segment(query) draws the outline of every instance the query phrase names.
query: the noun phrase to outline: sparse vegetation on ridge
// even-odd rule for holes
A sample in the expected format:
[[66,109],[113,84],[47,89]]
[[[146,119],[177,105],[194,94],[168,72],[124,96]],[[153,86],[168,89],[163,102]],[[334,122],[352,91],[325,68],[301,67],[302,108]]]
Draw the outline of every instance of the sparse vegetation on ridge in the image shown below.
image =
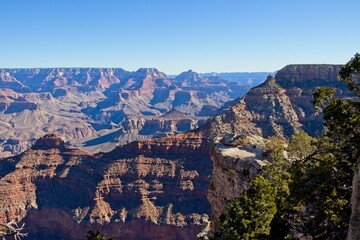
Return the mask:
[[[267,208],[260,214],[256,215],[256,211],[248,211],[249,206],[263,202],[265,197],[251,193],[259,190],[258,177],[252,182],[251,187],[245,194],[243,198],[237,199],[228,206],[228,214],[221,219],[220,232],[215,234],[215,239],[345,239],[348,230],[351,212],[352,179],[357,161],[360,155],[360,103],[358,99],[360,95],[360,55],[356,54],[341,70],[339,79],[347,84],[350,90],[354,92],[355,97],[351,99],[340,99],[335,96],[335,91],[330,88],[318,88],[314,94],[314,104],[318,111],[322,111],[324,115],[324,122],[325,132],[323,136],[316,138],[312,138],[304,133],[297,133],[291,138],[287,147],[287,157],[284,153],[281,141],[273,137],[269,139],[267,159],[271,163],[261,171],[263,192],[271,187],[276,206]],[[244,228],[244,221],[247,226],[260,225],[267,230],[259,233],[259,228]],[[275,213],[269,223],[270,213],[274,213],[275,208]]]

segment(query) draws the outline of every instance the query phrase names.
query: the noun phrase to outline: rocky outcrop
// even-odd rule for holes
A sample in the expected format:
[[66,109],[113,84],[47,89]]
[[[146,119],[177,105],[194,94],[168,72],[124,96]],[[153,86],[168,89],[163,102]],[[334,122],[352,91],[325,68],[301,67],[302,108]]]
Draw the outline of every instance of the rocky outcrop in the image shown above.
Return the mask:
[[234,200],[234,199],[242,197],[245,191],[249,189],[250,185],[250,181],[254,178],[259,171],[266,163],[263,159],[262,155],[264,148],[264,139],[258,136],[245,136],[227,135],[219,142],[215,142],[211,150],[211,156],[213,163],[213,169],[211,181],[209,188],[208,198],[212,208],[212,215],[211,230],[217,230],[219,226],[219,219],[220,215],[226,213],[226,206]]
[[277,84],[276,80],[273,77],[269,76],[265,82],[252,90],[234,106],[230,108],[228,112],[214,118],[206,124],[204,126],[200,131],[204,132],[207,136],[211,138],[227,134],[252,135],[258,135],[264,137],[275,135],[285,138],[290,136],[295,132],[301,129],[296,112],[293,107],[286,90]]
[[[326,86],[335,87],[338,97],[352,97],[351,93],[346,90],[346,85],[337,80],[337,75],[340,67],[331,65],[291,65],[284,68],[277,73],[275,78],[269,76],[264,83],[254,88],[226,112],[219,116],[213,118],[202,127],[196,131],[211,139],[228,138],[228,134],[236,134],[240,139],[249,138],[256,136],[261,139],[274,135],[287,140],[294,132],[304,131],[312,135],[316,135],[322,132],[323,128],[322,116],[315,114],[312,104],[312,93],[317,87]],[[261,168],[263,158],[260,153],[263,147],[252,149],[250,144],[244,151],[243,146],[234,148],[235,143],[227,141],[227,145],[233,145],[230,147],[215,141],[211,154],[214,166],[209,191],[209,198],[212,208],[212,230],[218,230],[218,217],[226,212],[226,205],[237,197],[241,197],[249,185],[251,178],[251,173],[255,174],[257,170]],[[264,146],[261,144],[253,144],[257,145]],[[241,140],[241,144],[245,143]]]
[[[217,218],[226,211],[226,205],[236,197],[241,197],[252,179],[265,163],[261,154],[264,147],[263,137],[274,135],[287,139],[293,132],[304,130],[312,134],[322,130],[316,125],[322,121],[310,110],[311,100],[311,91],[324,82],[335,85],[335,80],[307,80],[307,84],[303,85],[296,83],[302,79],[295,77],[283,69],[286,74],[281,75],[280,81],[271,77],[261,85],[252,89],[248,95],[233,102],[228,111],[208,121],[200,128],[191,132],[163,138],[132,142],[116,148],[110,152],[94,154],[68,147],[66,143],[53,135],[49,135],[39,140],[30,149],[19,155],[0,160],[0,222],[12,219],[26,223],[31,239],[50,239],[60,236],[65,239],[82,239],[88,229],[97,229],[116,237],[130,239],[153,238],[162,239],[194,239],[203,226],[208,224],[208,218],[212,218],[212,229],[216,229],[218,225]],[[91,126],[103,135],[116,133],[124,115],[134,112],[134,117],[142,111],[145,120],[129,121],[126,130],[143,129],[145,121],[149,121],[148,131],[157,126],[161,129],[172,131],[188,116],[180,112],[177,107],[175,112],[166,104],[173,101],[177,92],[185,92],[187,97],[185,102],[177,102],[178,106],[188,107],[200,99],[207,105],[213,95],[197,90],[190,92],[185,88],[194,82],[220,84],[215,78],[200,79],[192,72],[183,75],[179,81],[185,81],[187,86],[176,85],[171,89],[163,90],[169,83],[162,74],[151,69],[127,75],[123,72],[125,80],[110,77],[108,88],[105,79],[100,81],[105,89],[101,95],[76,95],[80,88],[73,90],[67,88],[64,96],[60,91],[62,101],[52,98],[48,100],[41,99],[39,106],[46,103],[51,106],[52,99],[56,100],[61,109],[67,104],[78,103],[79,96],[84,96],[86,108],[92,110],[87,112],[79,106],[81,116],[100,116],[99,120],[94,117]],[[162,93],[155,98],[149,97],[150,91],[139,92],[144,85],[155,86],[155,91]],[[111,120],[109,124],[114,129],[104,129],[96,124],[103,116]],[[25,95],[18,93],[10,93],[2,107]],[[69,84],[72,80],[60,76],[47,78],[50,82],[55,78],[63,79],[55,84]],[[87,83],[99,82],[101,75],[80,80]],[[315,66],[315,73],[308,76],[322,77],[322,66]],[[115,104],[106,99],[110,94],[117,97]],[[340,96],[348,94],[339,87],[337,91]],[[10,123],[1,119],[0,126],[6,126]],[[287,83],[288,75],[293,83]],[[96,107],[101,114],[96,114]],[[57,126],[61,126],[61,122],[57,122]],[[93,100],[100,96],[99,101]]]
[[63,149],[65,148],[65,144],[64,140],[63,140],[55,135],[56,134],[47,134],[36,141],[34,145],[33,145],[31,149],[35,150],[40,149],[46,150],[49,149],[55,149],[53,148],[59,149]]
[[322,115],[316,114],[312,102],[313,99],[312,94],[318,87],[326,86],[335,88],[337,96],[341,98],[348,97],[352,97],[351,92],[347,90],[346,84],[337,80],[337,76],[340,69],[339,65],[289,65],[278,71],[274,78],[269,76],[265,82],[258,86],[252,89],[241,99],[225,113],[212,119],[200,130],[210,137],[219,136],[223,136],[230,133],[241,134],[256,134],[265,137],[276,135],[285,139],[289,137],[294,133],[301,130],[313,135],[320,134],[323,130],[322,121]]
[[[25,150],[38,138],[47,133],[56,133],[75,146],[92,151],[109,151],[120,145],[133,141],[159,137],[170,136],[180,132],[188,131],[198,127],[208,118],[217,113],[213,111],[203,111],[204,108],[218,109],[226,102],[247,92],[250,86],[235,82],[231,82],[214,76],[204,77],[192,71],[183,73],[175,78],[170,78],[164,73],[154,68],[141,68],[137,71],[131,72],[115,68],[56,68],[52,69],[0,69],[0,146],[4,151],[0,152],[0,157],[13,155]],[[174,110],[189,114],[171,120],[168,113]]]
[[190,134],[141,142],[134,142],[105,154],[95,155],[65,146],[65,142],[54,135],[47,135],[39,139],[31,148],[20,155],[0,160],[0,221],[14,220],[25,223],[31,239],[43,239],[60,238],[83,239],[89,229],[98,229],[116,237],[131,239],[138,239],[145,236],[150,238],[167,239],[194,239],[208,221],[210,212],[210,205],[207,199],[207,189],[212,168],[209,153],[209,142],[197,134]]
[[316,88],[324,86],[331,87],[336,89],[336,95],[341,98],[353,97],[353,93],[348,90],[347,86],[344,82],[338,81],[338,74],[340,70],[340,65],[288,65],[276,73],[275,77],[277,83],[285,89],[298,118],[298,122],[302,125],[302,129],[311,135],[320,135],[323,129],[322,122],[322,115],[315,114],[312,102],[313,98],[312,95]]

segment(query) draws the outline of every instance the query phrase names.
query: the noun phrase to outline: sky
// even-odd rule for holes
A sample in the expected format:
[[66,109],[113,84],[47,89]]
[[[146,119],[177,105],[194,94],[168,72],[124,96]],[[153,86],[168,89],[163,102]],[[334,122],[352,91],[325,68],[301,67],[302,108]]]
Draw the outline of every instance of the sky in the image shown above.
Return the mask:
[[0,0],[0,68],[65,67],[119,67],[133,71],[143,67],[154,67],[168,74],[176,74],[189,69],[199,72],[235,72],[276,71],[288,64],[345,64],[356,52],[360,52],[360,22],[359,18],[360,0],[198,0],[30,0]]

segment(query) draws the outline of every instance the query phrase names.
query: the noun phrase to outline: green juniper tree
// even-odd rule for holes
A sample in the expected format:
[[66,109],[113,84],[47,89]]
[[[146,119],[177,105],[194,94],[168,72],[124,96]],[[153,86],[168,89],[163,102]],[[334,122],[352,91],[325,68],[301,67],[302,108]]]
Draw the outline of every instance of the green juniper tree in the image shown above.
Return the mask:
[[[255,179],[243,198],[237,199],[228,206],[228,214],[221,219],[221,232],[216,235],[220,239],[299,239],[303,238],[320,239],[345,239],[350,219],[351,207],[352,179],[357,161],[360,157],[360,55],[356,54],[346,65],[341,68],[339,79],[346,83],[355,96],[350,99],[340,99],[335,96],[335,90],[327,87],[317,89],[314,93],[314,105],[317,110],[323,112],[325,132],[323,136],[315,139],[304,133],[297,133],[290,139],[287,149],[287,160],[285,160],[281,140],[274,138],[269,138],[267,157],[270,163]],[[266,200],[269,205],[267,210],[263,207]],[[255,211],[259,208],[263,211]]]
[[[359,80],[360,66],[360,55],[356,54],[345,66],[341,68],[339,79],[347,83],[350,90],[354,92],[355,97],[350,99],[340,99],[335,96],[335,90],[327,87],[317,89],[314,93],[314,104],[317,110],[323,112],[325,132],[323,136],[317,139],[310,140],[311,144],[301,150],[303,156],[297,152],[298,147],[290,146],[293,143],[305,141],[290,141],[289,148],[289,155],[294,161],[290,172],[293,180],[290,185],[290,193],[289,204],[291,208],[285,213],[290,223],[290,232],[299,235],[308,236],[314,239],[346,239],[351,210],[352,179],[356,163],[360,155],[360,104],[359,100],[360,94]],[[291,152],[297,153],[291,156]]]
[[275,199],[273,194],[274,190],[271,185],[270,182],[260,175],[258,175],[251,183],[250,189],[246,192],[242,198],[237,199],[227,206],[227,215],[220,219],[221,223],[220,227],[221,231],[216,235],[215,239],[244,240],[265,238],[270,232],[270,224],[277,210],[276,208]]

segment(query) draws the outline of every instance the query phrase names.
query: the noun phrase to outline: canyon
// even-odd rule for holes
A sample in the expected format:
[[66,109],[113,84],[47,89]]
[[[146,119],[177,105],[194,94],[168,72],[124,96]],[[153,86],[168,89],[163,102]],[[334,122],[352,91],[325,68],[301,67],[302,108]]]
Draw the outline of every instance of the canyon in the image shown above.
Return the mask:
[[[9,88],[1,93],[2,116],[13,117],[9,120],[2,120],[2,135],[13,129],[9,135],[32,139],[27,146],[12,150],[8,154],[22,153],[0,159],[0,222],[14,220],[25,224],[30,239],[83,239],[88,230],[98,230],[116,238],[135,239],[196,239],[203,228],[218,229],[218,216],[225,212],[227,204],[244,193],[249,188],[249,184],[264,164],[263,154],[266,138],[275,135],[286,140],[295,132],[304,131],[314,136],[323,132],[322,114],[316,113],[312,105],[312,93],[317,87],[324,86],[334,87],[338,97],[352,97],[345,84],[337,80],[340,65],[288,65],[240,98],[245,88],[240,84],[226,83],[218,78],[202,77],[191,71],[180,74],[172,83],[163,73],[153,69],[140,69],[136,74],[117,69],[104,71],[92,80],[88,72],[77,80],[63,77],[48,77],[55,87],[50,89],[38,78],[32,76],[31,84],[18,72],[2,73],[3,85]],[[33,119],[31,125],[38,128],[35,134],[21,129],[29,119]],[[41,106],[47,106],[49,116],[42,113],[35,114],[35,109],[42,110]],[[66,111],[71,104],[76,105],[77,111]],[[116,79],[120,76],[131,76],[124,82]],[[97,90],[86,95],[84,88]],[[55,71],[51,76],[67,76]],[[164,86],[175,86],[170,90],[166,91]],[[120,138],[123,143],[115,148]],[[220,114],[214,116],[205,112]],[[84,140],[77,141],[79,135]],[[107,145],[112,140],[113,146]],[[104,153],[101,149],[110,150]],[[224,103],[232,99],[231,103]]]
[[252,83],[251,76],[256,78],[259,74],[255,73],[246,75],[249,81],[229,81],[216,76],[202,76],[190,70],[172,78],[154,68],[142,68],[133,72],[118,68],[50,68],[48,69],[0,69],[0,157],[4,157],[18,154],[29,148],[37,139],[48,133],[54,133],[61,137],[70,145],[89,151],[95,152],[112,150],[118,145],[122,145],[133,141],[173,135],[180,132],[185,132],[201,126],[210,117],[222,112],[220,107],[225,103],[245,94],[250,88]]

